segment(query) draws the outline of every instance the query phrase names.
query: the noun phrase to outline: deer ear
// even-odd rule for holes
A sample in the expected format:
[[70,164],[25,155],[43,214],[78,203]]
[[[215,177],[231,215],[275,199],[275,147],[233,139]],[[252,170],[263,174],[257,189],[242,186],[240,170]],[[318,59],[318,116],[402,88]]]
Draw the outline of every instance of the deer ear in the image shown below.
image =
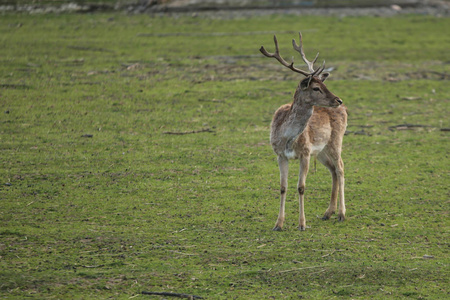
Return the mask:
[[301,89],[304,90],[308,89],[309,86],[312,79],[312,76],[308,76],[308,77],[302,80],[300,84]]
[[330,76],[330,73],[326,72],[327,73],[323,73],[319,75],[319,79],[323,82]]

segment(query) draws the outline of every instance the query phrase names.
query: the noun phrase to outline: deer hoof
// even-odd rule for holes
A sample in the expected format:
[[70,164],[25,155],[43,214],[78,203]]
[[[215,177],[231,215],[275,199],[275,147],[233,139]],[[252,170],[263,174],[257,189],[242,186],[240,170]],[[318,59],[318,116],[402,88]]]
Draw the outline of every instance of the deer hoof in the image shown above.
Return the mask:
[[343,222],[345,219],[345,215],[340,215],[339,214],[338,219],[339,222]]
[[276,226],[271,230],[276,231],[282,231],[282,228],[280,226]]
[[322,218],[322,220],[329,220],[331,217],[335,212],[334,210],[327,209]]
[[309,228],[311,227],[307,226],[300,225],[298,228],[299,231],[304,231],[307,229],[305,228]]

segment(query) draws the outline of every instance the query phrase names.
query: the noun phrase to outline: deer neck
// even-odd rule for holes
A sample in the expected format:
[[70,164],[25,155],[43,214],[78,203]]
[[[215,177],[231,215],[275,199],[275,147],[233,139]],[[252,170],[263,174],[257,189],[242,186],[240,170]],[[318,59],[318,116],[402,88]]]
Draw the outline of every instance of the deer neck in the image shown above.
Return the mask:
[[311,117],[313,113],[313,106],[306,103],[302,97],[294,97],[294,101],[292,104],[291,109],[283,125],[283,138],[286,142],[285,151],[286,155],[293,154],[293,144],[298,137],[302,134],[307,126],[308,122]]

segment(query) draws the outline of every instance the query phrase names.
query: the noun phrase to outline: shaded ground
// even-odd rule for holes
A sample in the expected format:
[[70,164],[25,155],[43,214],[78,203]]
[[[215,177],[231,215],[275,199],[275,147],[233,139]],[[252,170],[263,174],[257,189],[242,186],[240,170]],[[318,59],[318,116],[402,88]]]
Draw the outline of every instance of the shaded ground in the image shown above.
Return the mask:
[[418,14],[423,15],[446,16],[450,14],[450,1],[426,0],[406,0],[392,1],[388,0],[370,1],[353,1],[351,5],[344,1],[254,1],[186,0],[148,0],[126,1],[76,1],[65,3],[39,1],[30,3],[4,0],[0,4],[0,12],[51,13],[81,13],[101,11],[123,11],[131,13],[192,13],[225,18],[259,16],[275,14],[310,15],[357,16],[393,16],[399,14]]

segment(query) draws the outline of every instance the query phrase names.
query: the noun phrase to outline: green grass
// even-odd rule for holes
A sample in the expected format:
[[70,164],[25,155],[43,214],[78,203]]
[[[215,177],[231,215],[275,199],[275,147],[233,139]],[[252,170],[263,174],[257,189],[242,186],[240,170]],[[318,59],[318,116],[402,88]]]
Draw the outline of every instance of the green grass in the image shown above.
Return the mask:
[[[449,128],[448,55],[450,19],[419,16],[349,18],[276,16],[226,20],[184,17],[130,16],[119,14],[65,15],[34,15],[6,14],[0,20],[0,123],[0,200],[0,295],[5,298],[129,299],[145,291],[188,293],[211,299],[279,299],[382,298],[443,299],[449,296],[449,189],[449,135],[440,128]],[[326,86],[343,99],[349,111],[349,134],[345,136],[343,157],[346,167],[347,218],[345,223],[319,220],[327,206],[332,182],[327,170],[319,164],[308,176],[306,194],[306,219],[311,228],[304,232],[297,231],[296,162],[291,163],[287,207],[287,221],[284,232],[271,232],[278,212],[278,168],[268,140],[271,116],[279,105],[289,102],[300,77],[259,54],[261,44],[272,52],[272,31],[277,33],[284,57],[294,55],[289,43],[299,29],[303,32],[306,54],[312,56],[318,49],[328,65],[336,68]],[[408,130],[388,130],[392,126],[409,123],[429,126]],[[207,129],[215,132],[179,135],[165,133]]]

